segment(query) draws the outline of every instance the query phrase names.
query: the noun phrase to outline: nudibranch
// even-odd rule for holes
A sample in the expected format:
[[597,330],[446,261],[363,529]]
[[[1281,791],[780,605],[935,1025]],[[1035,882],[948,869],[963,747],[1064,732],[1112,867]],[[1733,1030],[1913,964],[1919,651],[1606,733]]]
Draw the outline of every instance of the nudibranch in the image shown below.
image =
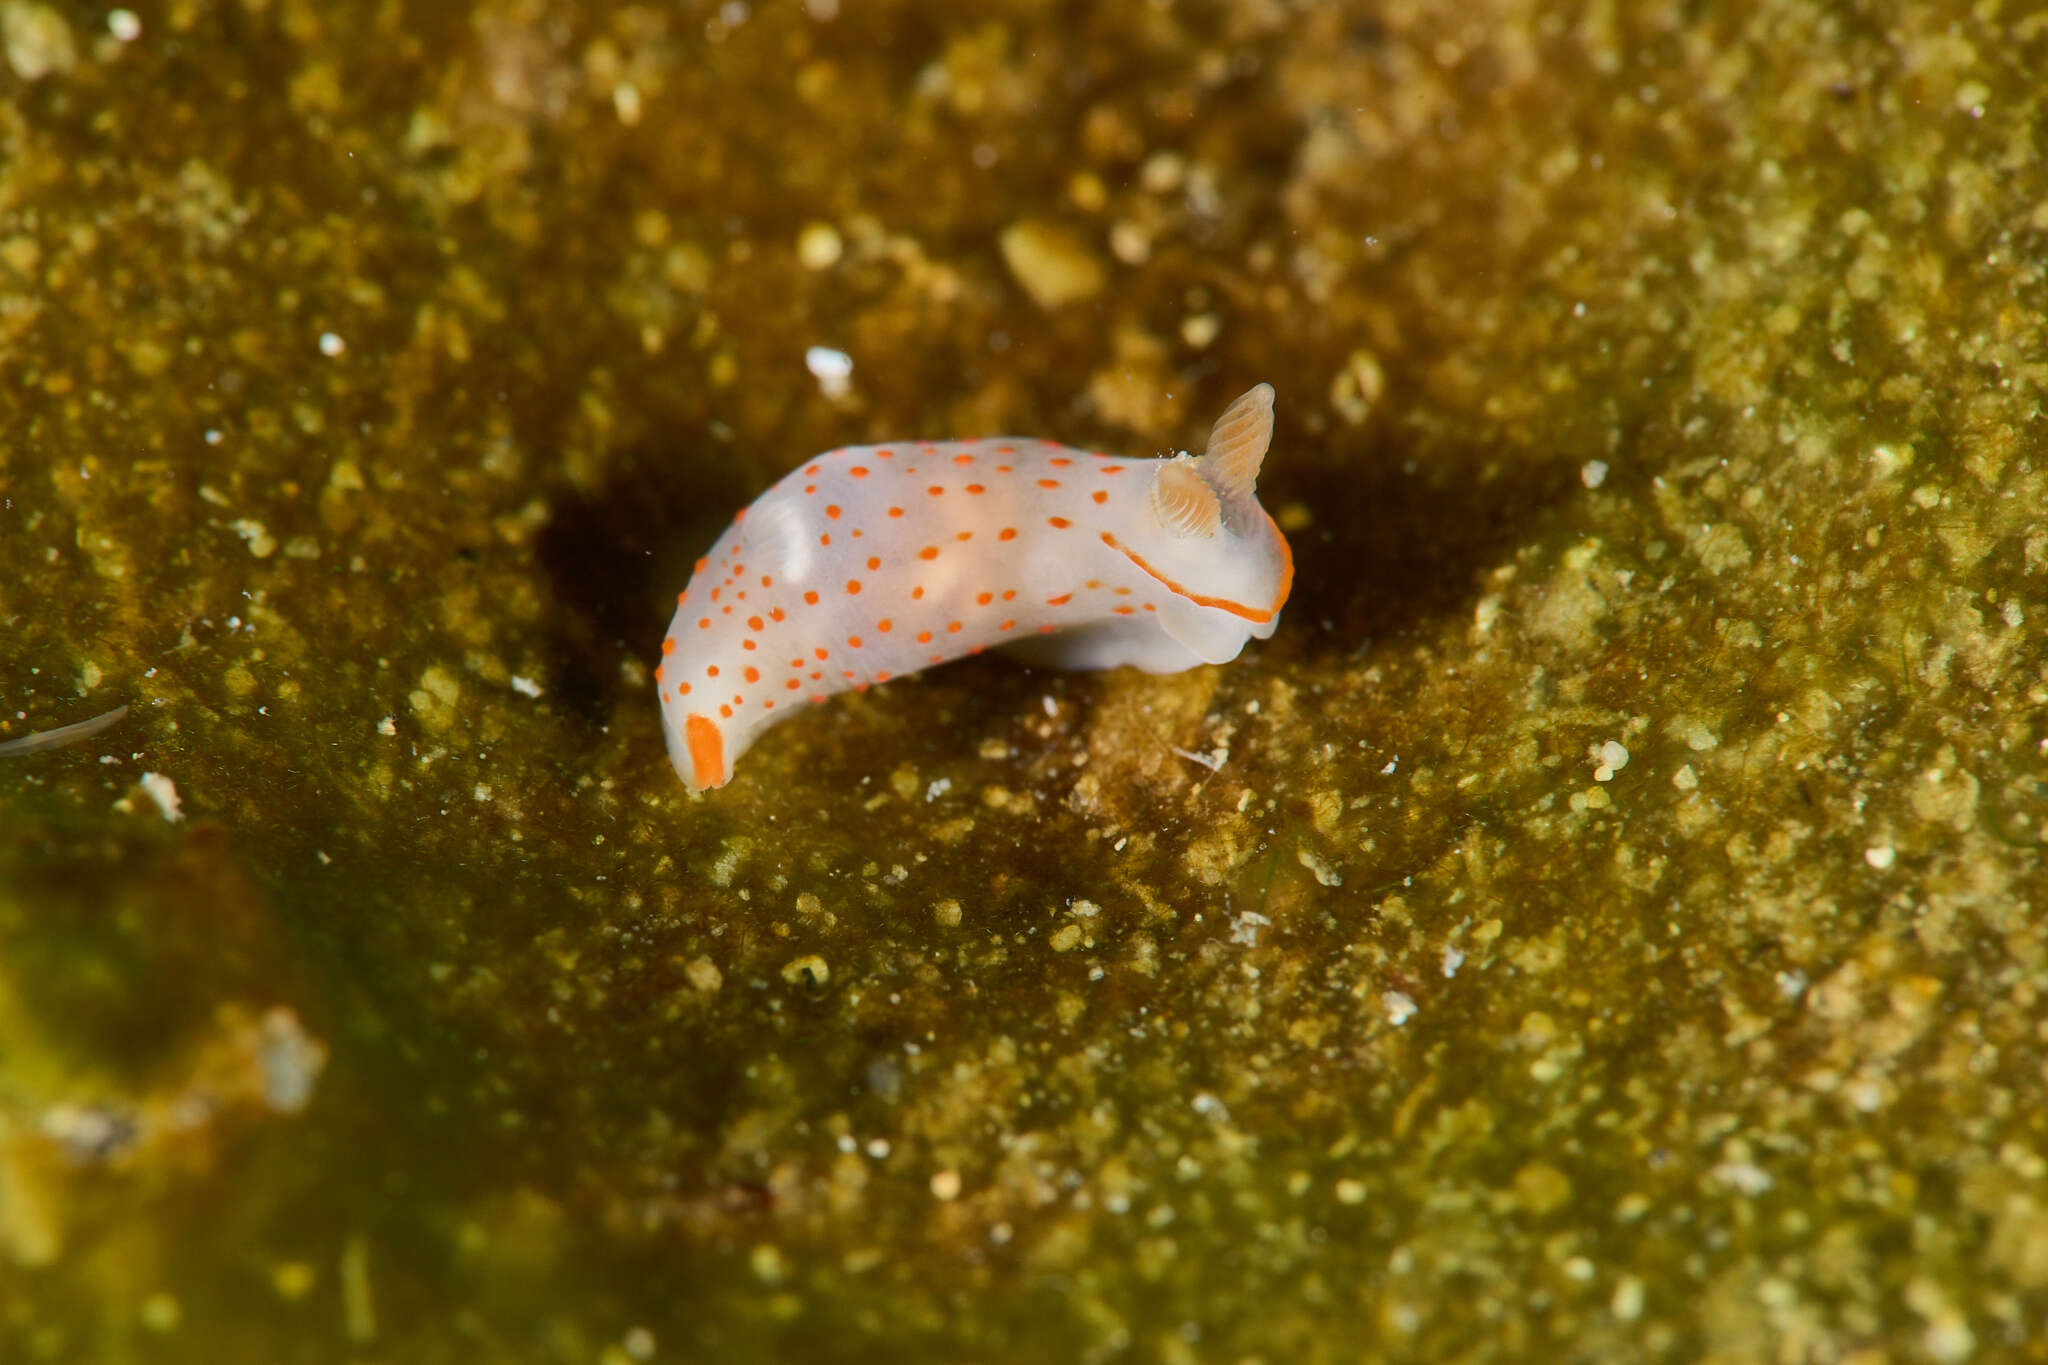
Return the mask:
[[1159,674],[1230,661],[1252,637],[1269,638],[1291,588],[1293,569],[1288,543],[1256,497],[1255,483],[1273,432],[1273,388],[1261,382],[1219,416],[1200,457],[1123,458],[1020,437],[846,447],[817,457],[779,481],[733,520],[680,593],[655,674],[671,761],[692,791],[720,786],[758,734],[800,708],[996,645],[1035,664],[1084,669],[1130,666]]

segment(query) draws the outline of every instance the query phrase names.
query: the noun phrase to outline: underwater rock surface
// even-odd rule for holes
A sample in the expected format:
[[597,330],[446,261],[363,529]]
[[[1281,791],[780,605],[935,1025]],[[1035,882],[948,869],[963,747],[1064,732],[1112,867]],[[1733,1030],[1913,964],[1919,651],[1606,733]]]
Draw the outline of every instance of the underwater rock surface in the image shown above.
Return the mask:
[[[2048,21],[1989,7],[1382,5],[458,4],[181,0],[141,12],[4,0],[0,102],[0,742],[131,708],[78,745],[0,758],[0,1358],[26,1361],[904,1359],[1221,1361],[2026,1358],[2048,1331],[2047,905],[2048,451]],[[807,454],[854,442],[1017,432],[1142,456],[1191,445],[1229,397],[1270,377],[1279,430],[1259,486],[1298,557],[1282,628],[1229,666],[1172,676],[1044,674],[986,656],[825,705],[765,736],[727,788],[692,798],[664,756],[649,674],[676,586],[735,511]]]

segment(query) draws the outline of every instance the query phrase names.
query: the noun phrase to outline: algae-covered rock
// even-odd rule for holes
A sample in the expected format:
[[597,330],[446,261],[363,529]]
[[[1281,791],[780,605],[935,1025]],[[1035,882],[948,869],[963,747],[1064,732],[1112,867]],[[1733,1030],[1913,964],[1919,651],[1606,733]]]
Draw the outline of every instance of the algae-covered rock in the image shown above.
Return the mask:
[[[2042,391],[2048,386],[2048,27],[1994,7],[1859,14],[1787,0],[1733,10],[1541,5],[533,5],[275,4],[97,12],[8,4],[0,156],[0,743],[129,708],[73,745],[0,752],[0,1358],[40,1361],[409,1360],[1942,1360],[2024,1358],[2048,1318],[2048,1168],[2041,1129],[2048,728]],[[1280,394],[1260,492],[1292,541],[1297,579],[1276,634],[1227,667],[1167,676],[1049,674],[985,656],[818,706],[763,737],[724,789],[692,797],[664,755],[651,670],[675,593],[733,512],[812,452],[883,439],[1020,433],[1146,456],[1200,444],[1196,422],[1260,379]],[[804,360],[817,347],[851,363],[829,394]]]

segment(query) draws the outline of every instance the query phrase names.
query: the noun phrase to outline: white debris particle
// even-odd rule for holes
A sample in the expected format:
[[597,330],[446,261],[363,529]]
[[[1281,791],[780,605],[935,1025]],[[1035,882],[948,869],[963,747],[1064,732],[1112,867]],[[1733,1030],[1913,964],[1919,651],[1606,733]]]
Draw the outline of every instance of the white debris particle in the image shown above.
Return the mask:
[[1173,751],[1176,755],[1198,764],[1213,772],[1219,771],[1227,760],[1229,751],[1225,748],[1220,747],[1209,753],[1200,753],[1175,747]]
[[1273,924],[1269,918],[1255,911],[1245,911],[1236,916],[1230,923],[1232,943],[1253,948],[1257,946],[1260,930]]
[[181,800],[172,779],[156,772],[144,772],[138,781],[145,794],[151,799],[167,822],[176,823],[182,819]]
[[2001,606],[2001,618],[2007,627],[2016,629],[2024,623],[2025,613],[2019,600],[2010,597]]
[[1046,717],[1054,719],[1058,719],[1058,702],[1049,694],[1041,694],[1041,705]]
[[1418,1007],[1412,999],[1404,993],[1390,990],[1382,993],[1381,1002],[1387,1013],[1388,1021],[1395,1027],[1404,1026],[1418,1011]]
[[1305,846],[1297,846],[1296,858],[1299,863],[1313,874],[1318,883],[1326,887],[1337,887],[1342,885],[1342,877],[1327,861]]
[[1631,1322],[1640,1317],[1644,1304],[1644,1283],[1634,1275],[1624,1275],[1616,1284],[1610,1302],[1610,1310],[1616,1319],[1625,1322]]
[[1690,764],[1685,764],[1672,775],[1672,783],[1679,791],[1688,792],[1695,790],[1699,785],[1697,774]]
[[1751,1162],[1740,1161],[1722,1163],[1712,1169],[1711,1174],[1717,1179],[1746,1195],[1754,1196],[1769,1190],[1775,1184],[1770,1174]]
[[259,559],[266,559],[275,552],[278,543],[270,534],[264,524],[259,520],[244,518],[231,523],[230,529],[244,539],[252,555]]
[[276,1113],[297,1113],[305,1108],[328,1057],[328,1047],[305,1031],[294,1011],[281,1005],[268,1011],[261,1020],[258,1050],[262,1073],[265,1103]]
[[935,1173],[930,1177],[929,1186],[933,1197],[942,1202],[950,1202],[958,1197],[962,1188],[962,1178],[957,1170],[948,1168]]
[[1597,782],[1609,782],[1619,770],[1627,766],[1630,757],[1628,749],[1618,742],[1610,740],[1592,748],[1591,754],[1596,764],[1594,777]]
[[1780,993],[1786,1000],[1797,1000],[1803,995],[1810,983],[1806,973],[1797,969],[1779,971],[1774,978]]
[[1204,1091],[1195,1093],[1190,1102],[1191,1106],[1197,1114],[1215,1123],[1226,1124],[1230,1122],[1230,1115],[1227,1106],[1218,1097],[1208,1092]]
[[321,334],[318,340],[318,348],[322,355],[332,358],[342,355],[347,349],[346,339],[334,332],[328,331]]
[[479,783],[474,786],[472,793],[473,799],[479,802],[489,802],[492,798],[492,789],[490,785]]
[[108,15],[108,30],[115,39],[123,43],[133,42],[141,36],[142,28],[140,19],[133,11],[126,9],[114,9]]
[[378,722],[376,729],[379,734],[386,737],[396,736],[397,731],[394,716],[387,715]]
[[652,1332],[643,1326],[636,1326],[627,1330],[622,1338],[621,1346],[625,1354],[631,1359],[637,1362],[644,1362],[653,1358],[657,1348],[656,1338]]
[[1581,481],[1587,489],[1596,489],[1604,483],[1609,471],[1609,466],[1602,460],[1592,460],[1585,463],[1580,470]]
[[1881,871],[1887,870],[1894,865],[1896,858],[1896,851],[1891,845],[1877,845],[1866,848],[1864,855],[1866,863],[1873,869]]
[[951,778],[935,778],[927,785],[925,796],[927,804],[931,803],[946,795],[951,791],[953,784]]
[[1446,945],[1443,955],[1442,973],[1446,979],[1454,978],[1466,959],[1466,955],[1460,950],[1455,947]]
[[1077,898],[1070,902],[1067,908],[1068,914],[1079,919],[1091,919],[1101,915],[1101,907],[1091,900],[1084,898]]
[[1381,775],[1391,775],[1396,771],[1400,757],[1397,755],[1381,768]]
[[840,399],[850,391],[854,361],[846,352],[823,346],[811,346],[805,353],[805,366],[818,382],[821,393],[828,399]]
[[840,6],[840,0],[805,0],[804,7],[809,17],[818,22],[829,22],[837,16]]
[[510,688],[520,695],[536,699],[542,695],[542,689],[534,679],[520,675],[512,675],[509,681]]

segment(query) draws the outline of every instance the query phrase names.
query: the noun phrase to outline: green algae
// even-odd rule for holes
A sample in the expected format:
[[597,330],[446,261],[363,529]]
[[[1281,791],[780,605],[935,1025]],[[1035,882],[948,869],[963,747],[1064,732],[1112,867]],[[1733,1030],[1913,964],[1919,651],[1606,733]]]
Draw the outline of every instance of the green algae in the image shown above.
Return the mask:
[[[2048,1159],[2043,1159],[2044,499],[2048,25],[1997,9],[1266,6],[1067,7],[171,4],[123,43],[94,11],[12,0],[1,111],[0,740],[130,703],[115,731],[0,771],[0,1353],[29,1360],[1218,1359],[2028,1359],[2048,1322]],[[858,439],[1019,431],[1141,453],[1189,443],[1218,400],[1263,377],[1280,387],[1280,437],[1262,489],[1295,542],[1299,581],[1278,635],[1231,666],[1167,678],[1050,676],[978,659],[812,711],[762,739],[725,790],[690,798],[663,756],[648,673],[666,602],[732,511],[806,453]],[[283,1008],[326,1057],[307,1108],[271,1103],[257,1023]],[[829,398],[802,368],[817,343],[854,356],[852,390]],[[169,824],[138,781],[173,778],[186,819]]]

